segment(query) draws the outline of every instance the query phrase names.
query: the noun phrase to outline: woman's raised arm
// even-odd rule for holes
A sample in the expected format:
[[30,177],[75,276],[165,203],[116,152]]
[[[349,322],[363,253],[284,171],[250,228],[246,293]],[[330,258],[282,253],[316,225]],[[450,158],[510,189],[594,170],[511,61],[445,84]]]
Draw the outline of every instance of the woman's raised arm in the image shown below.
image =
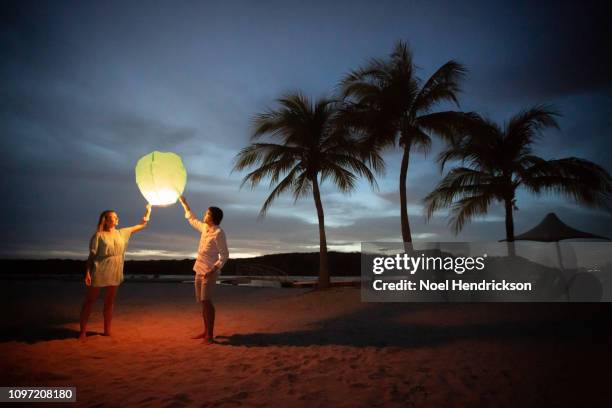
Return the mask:
[[140,223],[130,227],[126,227],[130,230],[130,233],[134,233],[139,231],[145,228],[150,218],[151,210],[152,207],[151,204],[147,204],[145,213]]

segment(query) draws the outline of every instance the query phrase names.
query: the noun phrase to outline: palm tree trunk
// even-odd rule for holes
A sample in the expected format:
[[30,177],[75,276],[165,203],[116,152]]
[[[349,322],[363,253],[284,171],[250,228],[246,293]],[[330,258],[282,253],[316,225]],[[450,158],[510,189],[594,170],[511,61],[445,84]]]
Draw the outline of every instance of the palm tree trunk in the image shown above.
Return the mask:
[[513,208],[512,199],[507,199],[503,202],[505,202],[505,218],[506,234],[506,238],[508,249],[508,256],[512,257],[516,256],[516,253],[514,241],[514,236],[513,213]]
[[325,229],[324,220],[324,215],[318,183],[317,176],[311,178],[313,189],[313,194],[318,217],[320,242],[320,260],[319,269],[318,288],[322,289],[329,288],[330,284],[330,280],[328,264],[328,258]]
[[408,168],[410,156],[410,144],[405,144],[401,163],[399,185],[400,196],[401,226],[402,236],[404,244],[405,250],[410,253],[413,250],[410,226],[408,217],[407,202],[407,192],[406,185]]

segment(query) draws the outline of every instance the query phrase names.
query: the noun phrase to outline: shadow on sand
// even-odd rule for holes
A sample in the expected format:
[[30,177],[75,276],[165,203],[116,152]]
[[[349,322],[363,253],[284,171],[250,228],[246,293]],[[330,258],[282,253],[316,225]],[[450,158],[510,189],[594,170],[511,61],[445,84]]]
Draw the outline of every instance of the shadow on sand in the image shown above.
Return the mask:
[[[315,323],[313,329],[282,332],[236,334],[229,336],[216,336],[218,343],[227,346],[306,346],[336,345],[358,347],[404,347],[413,348],[435,346],[463,340],[523,341],[554,340],[559,341],[608,335],[612,332],[612,320],[608,313],[567,317],[560,313],[554,318],[540,318],[527,316],[509,321],[499,321],[479,323],[459,322],[453,323],[451,318],[447,324],[433,324],[402,322],[399,315],[406,316],[406,309],[395,305],[378,305],[368,309]],[[535,309],[540,305],[523,305],[524,311],[529,314],[530,306]],[[429,305],[435,307],[444,305]]]
[[[0,333],[0,343],[14,341],[32,344],[40,342],[56,340],[77,339],[79,334],[77,330],[61,327],[53,326],[55,327],[45,327],[23,328],[23,327],[8,329],[3,329]],[[98,335],[102,335],[102,333],[88,331],[87,336]]]

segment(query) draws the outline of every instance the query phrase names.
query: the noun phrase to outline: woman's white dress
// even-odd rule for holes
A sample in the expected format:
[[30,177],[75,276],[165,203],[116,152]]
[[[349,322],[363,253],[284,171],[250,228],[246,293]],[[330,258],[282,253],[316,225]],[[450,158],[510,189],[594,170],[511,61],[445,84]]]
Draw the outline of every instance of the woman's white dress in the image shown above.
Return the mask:
[[91,271],[92,283],[92,287],[118,286],[124,280],[123,271],[125,250],[126,250],[131,233],[130,228],[123,228],[121,229],[115,229],[111,232],[98,232],[93,235],[90,242],[90,253],[93,257],[93,266]]

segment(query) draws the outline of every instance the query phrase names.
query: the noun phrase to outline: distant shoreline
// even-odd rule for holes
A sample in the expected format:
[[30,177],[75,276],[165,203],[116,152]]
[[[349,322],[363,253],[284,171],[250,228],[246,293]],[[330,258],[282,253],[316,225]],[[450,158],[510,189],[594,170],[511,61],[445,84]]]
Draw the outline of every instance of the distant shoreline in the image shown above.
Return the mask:
[[[222,271],[222,275],[276,275],[299,276],[318,276],[319,252],[314,253],[287,253],[267,255],[250,258],[229,259]],[[85,260],[63,259],[0,259],[0,277],[8,275],[20,274],[37,275],[83,275],[85,267]],[[192,275],[194,259],[174,259],[170,260],[126,260],[124,271],[125,275]],[[332,276],[360,276],[360,270],[361,254],[357,252],[348,253],[338,252],[329,252],[330,269]]]

